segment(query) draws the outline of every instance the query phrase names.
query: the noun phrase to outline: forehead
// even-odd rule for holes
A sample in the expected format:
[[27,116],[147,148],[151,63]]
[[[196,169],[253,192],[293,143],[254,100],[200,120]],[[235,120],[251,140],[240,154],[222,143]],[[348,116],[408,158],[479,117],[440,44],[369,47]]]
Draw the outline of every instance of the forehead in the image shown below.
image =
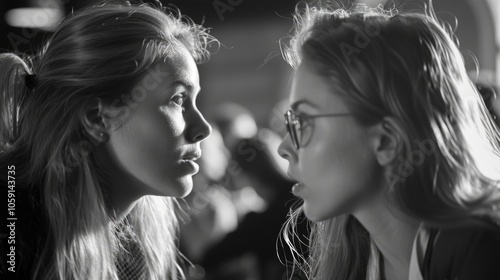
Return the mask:
[[290,98],[290,104],[303,100],[315,105],[320,109],[324,109],[324,111],[335,112],[339,110],[345,109],[343,98],[340,94],[340,89],[333,81],[328,79],[328,78],[318,74],[310,62],[304,61],[293,74]]
[[322,82],[322,78],[317,75],[312,64],[313,63],[307,62],[309,61],[304,61],[304,62],[300,64],[296,71],[295,71],[293,76],[293,80],[296,84],[295,86],[299,85],[315,83],[318,84]]
[[197,66],[191,54],[184,48],[180,48],[175,54],[166,58],[163,63],[160,63],[159,68],[169,72],[173,79],[183,81],[187,81],[196,86],[199,86],[199,75]]

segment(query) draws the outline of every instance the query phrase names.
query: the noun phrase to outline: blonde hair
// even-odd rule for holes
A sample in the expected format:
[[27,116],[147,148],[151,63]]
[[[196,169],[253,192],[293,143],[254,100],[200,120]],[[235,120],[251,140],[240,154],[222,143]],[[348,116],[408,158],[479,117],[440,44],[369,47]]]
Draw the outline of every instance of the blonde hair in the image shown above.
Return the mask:
[[[344,99],[360,124],[368,126],[381,122],[384,117],[392,117],[400,123],[404,131],[401,136],[404,142],[398,159],[387,171],[390,198],[396,207],[409,216],[435,227],[443,227],[459,223],[465,220],[483,218],[499,222],[500,188],[499,132],[475,87],[468,77],[455,39],[450,29],[437,21],[431,5],[425,14],[415,13],[395,13],[381,8],[357,10],[333,9],[323,2],[324,6],[298,8],[295,16],[296,32],[282,52],[290,66],[297,68],[304,60],[312,64],[314,70],[326,80]],[[296,265],[306,273],[310,279],[365,279],[368,272],[368,262],[376,262],[369,233],[351,214],[346,214],[321,222],[313,223],[309,243],[310,259],[300,261],[300,256],[296,257]],[[284,240],[292,240],[289,232],[302,208],[292,211],[284,231]],[[411,172],[401,172],[403,163],[411,163]],[[371,263],[370,268],[378,267],[378,263]]]
[[[84,134],[80,119],[87,104],[98,98],[111,106],[124,107],[128,105],[123,93],[129,93],[141,76],[156,62],[176,54],[179,48],[186,48],[197,62],[202,62],[209,57],[208,45],[216,40],[203,27],[195,24],[177,11],[143,5],[123,5],[107,3],[85,9],[65,19],[41,50],[33,56],[20,56],[10,53],[0,55],[1,130],[0,135],[0,166],[16,165],[19,187],[26,186],[33,197],[39,197],[42,213],[35,213],[45,227],[40,230],[48,237],[37,244],[38,248],[31,248],[37,255],[30,272],[30,279],[118,279],[114,256],[119,247],[117,224],[108,212],[105,188],[108,179],[95,160],[91,145]],[[176,279],[184,276],[178,264],[177,233],[176,200],[171,198],[147,196],[140,199],[127,217],[126,230],[136,236],[145,256],[149,279]],[[25,80],[29,77],[31,86],[27,87]]]

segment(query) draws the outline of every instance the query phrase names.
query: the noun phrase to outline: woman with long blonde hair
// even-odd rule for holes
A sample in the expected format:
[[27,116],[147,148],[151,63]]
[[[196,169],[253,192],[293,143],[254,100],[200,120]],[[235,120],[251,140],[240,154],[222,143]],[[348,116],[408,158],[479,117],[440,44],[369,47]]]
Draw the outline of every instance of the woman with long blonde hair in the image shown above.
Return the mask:
[[323,0],[319,6],[306,6],[295,13],[296,33],[284,50],[284,56],[294,69],[290,97],[291,109],[285,115],[288,132],[279,149],[280,155],[289,161],[288,174],[298,182],[293,188],[293,193],[304,201],[302,206],[294,211],[285,227],[284,238],[293,247],[291,240],[296,216],[303,211],[311,222],[308,259],[296,252],[295,265],[309,277],[316,280],[392,279],[497,279],[500,274],[500,229],[498,225],[500,216],[500,165],[499,132],[475,87],[468,77],[453,34],[437,21],[431,7],[426,13],[393,13],[380,8],[372,9],[359,4],[351,10],[332,8]]
[[[60,24],[40,51],[31,56],[19,56],[13,53],[0,54],[1,131],[0,138],[0,160],[2,171],[13,176],[4,184],[15,192],[17,222],[16,226],[15,267],[18,279],[94,279],[183,279],[176,242],[177,225],[175,197],[183,197],[192,190],[192,176],[199,170],[195,160],[201,156],[200,142],[209,136],[211,129],[196,106],[196,98],[200,90],[196,63],[208,59],[207,45],[215,39],[202,27],[176,11],[148,5],[107,3],[90,7],[71,15]],[[8,277],[13,271],[5,271]]]

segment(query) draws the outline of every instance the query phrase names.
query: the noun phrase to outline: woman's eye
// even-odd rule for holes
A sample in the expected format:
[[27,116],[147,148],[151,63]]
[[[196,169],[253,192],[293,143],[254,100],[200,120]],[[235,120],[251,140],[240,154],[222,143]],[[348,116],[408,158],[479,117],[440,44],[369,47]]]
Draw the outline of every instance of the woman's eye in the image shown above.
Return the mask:
[[184,105],[183,107],[185,97],[182,95],[177,95],[173,97],[171,101],[172,102],[176,105],[180,107],[184,112],[185,108]]
[[302,129],[306,128],[311,124],[310,120],[311,119],[306,116],[308,115],[304,115],[304,114],[302,115],[298,115],[297,118],[298,122],[299,122]]

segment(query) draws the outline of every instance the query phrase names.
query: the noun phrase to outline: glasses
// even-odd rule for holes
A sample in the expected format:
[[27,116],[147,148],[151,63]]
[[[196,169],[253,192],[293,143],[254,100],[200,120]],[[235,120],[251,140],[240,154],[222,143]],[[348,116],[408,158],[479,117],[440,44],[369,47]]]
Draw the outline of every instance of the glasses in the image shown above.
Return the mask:
[[332,117],[349,116],[354,114],[348,113],[327,114],[311,115],[307,115],[295,116],[292,110],[288,110],[284,115],[285,117],[285,121],[288,132],[290,134],[294,147],[298,150],[300,146],[300,141],[298,140],[302,138],[302,119],[312,119],[324,117]]

